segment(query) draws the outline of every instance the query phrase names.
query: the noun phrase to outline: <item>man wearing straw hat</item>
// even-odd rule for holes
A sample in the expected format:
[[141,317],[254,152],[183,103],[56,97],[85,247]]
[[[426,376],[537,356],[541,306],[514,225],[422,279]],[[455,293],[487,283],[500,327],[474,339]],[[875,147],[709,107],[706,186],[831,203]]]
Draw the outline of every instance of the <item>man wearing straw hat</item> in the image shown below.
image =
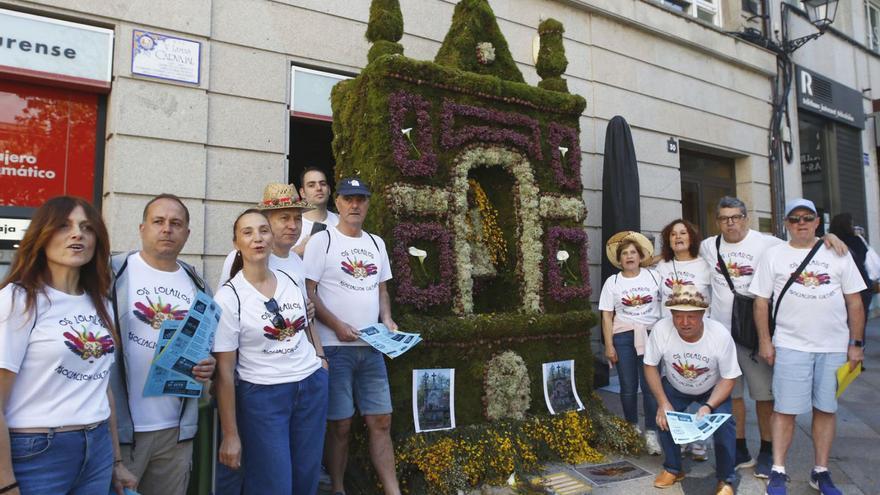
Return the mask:
[[[667,488],[684,478],[680,446],[674,443],[666,418],[666,411],[684,412],[692,403],[699,404],[697,418],[712,413],[731,413],[731,393],[736,379],[741,373],[732,337],[723,325],[711,319],[703,319],[708,304],[700,293],[690,286],[677,287],[666,304],[672,315],[656,323],[648,340],[644,358],[646,380],[658,403],[656,422],[661,430],[660,440],[665,456],[663,470],[655,479],[654,487]],[[735,421],[732,416],[713,433],[716,461],[717,495],[734,495],[733,484],[736,480],[735,463],[736,431]],[[664,375],[662,380],[658,368],[662,361]]]

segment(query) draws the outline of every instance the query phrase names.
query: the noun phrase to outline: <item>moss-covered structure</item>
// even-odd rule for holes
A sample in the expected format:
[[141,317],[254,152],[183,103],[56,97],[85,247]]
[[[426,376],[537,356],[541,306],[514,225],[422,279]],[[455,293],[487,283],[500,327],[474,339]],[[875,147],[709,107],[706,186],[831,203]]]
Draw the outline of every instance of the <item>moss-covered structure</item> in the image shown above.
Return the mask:
[[462,0],[455,8],[452,24],[434,62],[413,60],[387,47],[398,42],[403,28],[396,1],[374,0],[367,33],[373,44],[366,69],[356,78],[338,84],[332,92],[333,124],[337,178],[359,175],[374,191],[365,229],[382,236],[388,246],[394,278],[391,284],[395,318],[403,330],[421,332],[424,341],[408,353],[388,363],[395,413],[393,430],[400,446],[412,432],[412,369],[456,368],[455,412],[459,427],[489,425],[485,409],[485,371],[492,357],[510,349],[522,357],[529,371],[531,403],[528,415],[545,415],[541,362],[574,360],[577,386],[581,398],[591,398],[593,365],[588,336],[596,320],[589,307],[588,238],[582,225],[587,213],[582,197],[579,119],[587,103],[581,96],[569,94],[561,76],[567,64],[562,43],[562,24],[551,19],[541,24],[542,45],[538,65],[545,84],[535,88],[524,83],[487,0]]

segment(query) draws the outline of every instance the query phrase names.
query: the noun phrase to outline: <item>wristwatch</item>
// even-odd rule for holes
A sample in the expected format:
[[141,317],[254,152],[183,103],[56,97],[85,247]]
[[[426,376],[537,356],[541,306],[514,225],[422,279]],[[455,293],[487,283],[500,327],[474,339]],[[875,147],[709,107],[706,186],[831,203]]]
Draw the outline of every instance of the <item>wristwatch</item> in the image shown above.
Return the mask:
[[850,339],[849,341],[849,345],[862,348],[866,345],[865,344],[864,340]]

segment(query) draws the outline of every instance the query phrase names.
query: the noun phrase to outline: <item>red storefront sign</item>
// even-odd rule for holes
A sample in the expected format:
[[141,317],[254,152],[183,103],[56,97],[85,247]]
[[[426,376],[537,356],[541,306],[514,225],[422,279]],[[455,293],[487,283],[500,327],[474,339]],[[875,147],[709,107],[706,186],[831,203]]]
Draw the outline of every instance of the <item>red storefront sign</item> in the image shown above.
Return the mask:
[[49,198],[60,195],[79,196],[91,202],[94,198],[95,153],[98,110],[98,95],[70,90],[4,81],[0,81],[0,206],[38,207]]

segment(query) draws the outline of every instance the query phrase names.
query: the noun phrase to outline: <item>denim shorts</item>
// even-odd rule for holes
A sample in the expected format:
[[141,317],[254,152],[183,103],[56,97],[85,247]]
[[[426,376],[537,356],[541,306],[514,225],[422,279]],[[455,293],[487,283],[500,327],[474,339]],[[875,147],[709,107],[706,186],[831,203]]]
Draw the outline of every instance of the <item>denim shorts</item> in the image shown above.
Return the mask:
[[808,412],[814,408],[827,413],[835,413],[838,406],[836,397],[837,387],[836,370],[848,361],[846,353],[815,353],[777,347],[774,366],[773,387],[775,401],[774,410],[782,414],[796,415]]
[[388,378],[383,354],[370,346],[324,346],[324,352],[329,362],[329,400],[327,420],[341,420],[354,417],[355,405],[361,415],[382,415],[392,413],[392,408]]

